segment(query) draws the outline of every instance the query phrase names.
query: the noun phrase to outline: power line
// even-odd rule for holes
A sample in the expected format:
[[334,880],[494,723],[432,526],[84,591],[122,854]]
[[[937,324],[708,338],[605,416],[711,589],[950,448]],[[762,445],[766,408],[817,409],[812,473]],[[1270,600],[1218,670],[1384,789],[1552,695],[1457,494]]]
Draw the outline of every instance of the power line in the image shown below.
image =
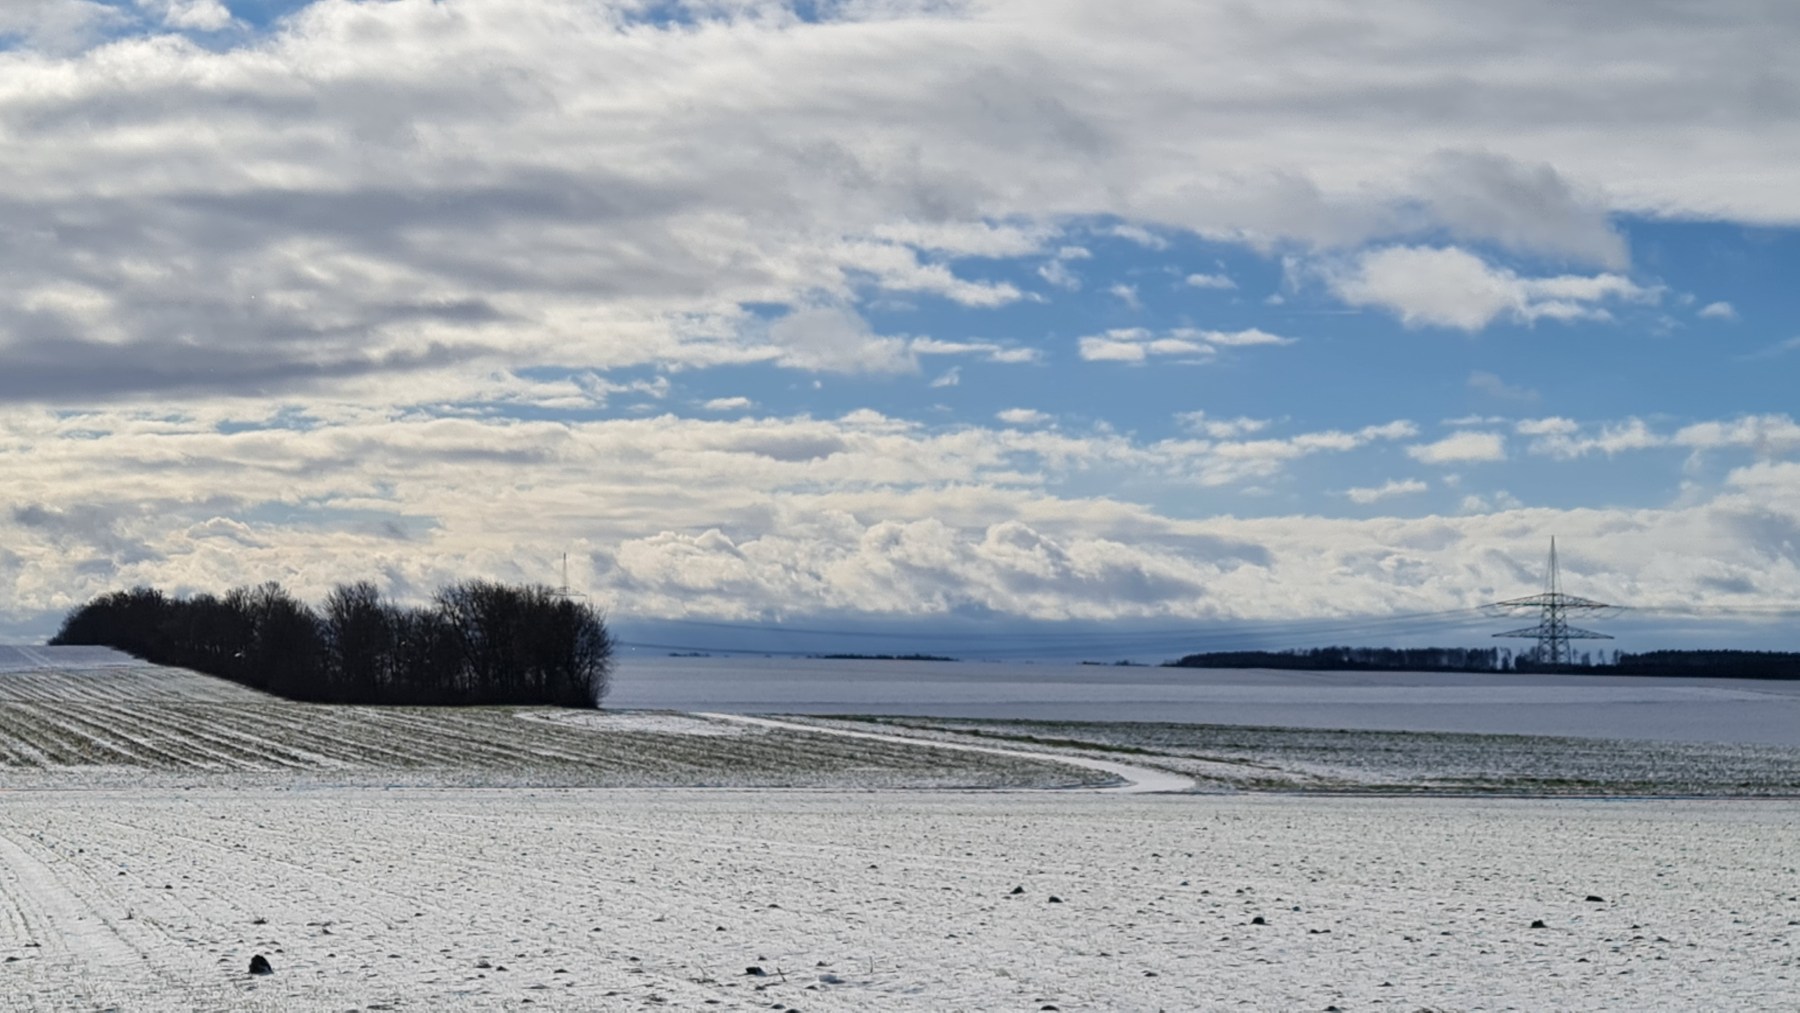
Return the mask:
[[1540,618],[1536,626],[1492,634],[1496,637],[1528,638],[1537,640],[1535,659],[1540,665],[1561,666],[1572,664],[1574,656],[1569,641],[1576,639],[1614,639],[1609,635],[1571,626],[1567,617],[1570,612],[1592,614],[1617,608],[1605,603],[1562,592],[1555,540],[1552,536],[1547,573],[1545,591],[1539,594],[1493,603],[1492,608],[1507,610],[1538,610]]

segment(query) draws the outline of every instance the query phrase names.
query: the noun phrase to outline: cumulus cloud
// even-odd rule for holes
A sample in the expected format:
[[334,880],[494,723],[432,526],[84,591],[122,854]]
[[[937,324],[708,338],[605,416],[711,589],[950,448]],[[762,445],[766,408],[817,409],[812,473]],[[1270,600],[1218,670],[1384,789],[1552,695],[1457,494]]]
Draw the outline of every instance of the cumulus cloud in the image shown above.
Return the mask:
[[1787,414],[1744,415],[1730,420],[1711,420],[1685,425],[1672,432],[1657,432],[1644,419],[1633,418],[1586,427],[1565,418],[1522,421],[1517,428],[1521,434],[1535,437],[1528,449],[1533,453],[1569,461],[1597,453],[1608,457],[1624,453],[1671,447],[1696,452],[1742,449],[1762,457],[1778,457],[1800,452],[1800,424]]
[[1178,328],[1159,333],[1145,328],[1120,328],[1078,339],[1077,346],[1081,358],[1087,361],[1143,363],[1152,358],[1170,357],[1183,361],[1204,361],[1213,357],[1223,348],[1291,345],[1295,340],[1252,328],[1233,332]]
[[[1732,601],[1792,600],[1800,588],[1800,466],[1775,459],[1734,469],[1725,487],[1663,509],[1527,510],[1502,492],[1472,492],[1464,516],[1354,520],[1313,515],[1189,518],[1121,499],[1072,491],[1063,476],[1097,475],[1222,485],[1293,473],[1313,456],[1352,454],[1418,434],[1410,422],[1262,439],[1137,441],[1111,433],[924,425],[862,409],[837,418],[627,419],[557,422],[376,411],[352,404],[244,402],[185,411],[0,409],[0,456],[35,458],[0,494],[0,536],[11,578],[0,596],[0,625],[42,634],[58,612],[96,593],[137,582],[195,591],[276,579],[315,599],[340,580],[371,578],[398,594],[415,596],[474,573],[507,580],[549,580],[564,550],[576,568],[572,574],[618,616],[766,616],[858,611],[940,616],[957,610],[1036,618],[1274,618],[1464,607],[1531,587],[1548,533],[1583,548],[1569,566],[1590,594],[1646,606],[1684,600],[1699,580],[1751,579]],[[1800,449],[1791,419],[1758,417],[1682,427],[1684,446]]]
[[1270,425],[1270,420],[1239,417],[1231,419],[1211,418],[1203,410],[1176,414],[1176,420],[1185,429],[1217,440],[1232,440],[1264,430]]
[[752,399],[742,396],[734,396],[709,399],[702,406],[704,410],[711,412],[721,412],[744,411],[753,408],[755,403]]
[[1738,319],[1738,313],[1731,303],[1723,301],[1710,302],[1700,309],[1697,314],[1700,318],[1727,321],[1734,321]]
[[230,11],[221,0],[137,0],[138,7],[160,19],[163,24],[174,29],[213,32],[229,27],[234,20]]
[[1334,294],[1350,305],[1380,308],[1395,313],[1407,326],[1438,326],[1476,332],[1500,318],[1527,324],[1544,319],[1563,321],[1609,319],[1608,302],[1644,303],[1657,301],[1660,290],[1641,287],[1620,274],[1568,275],[1540,278],[1525,278],[1508,269],[1493,267],[1479,257],[1457,247],[1384,247],[1358,255],[1349,263],[1324,267],[1326,282]]
[[1109,229],[1108,234],[1115,237],[1125,239],[1145,248],[1159,251],[1169,249],[1169,241],[1141,226],[1129,224],[1120,224]]
[[1051,421],[1052,416],[1044,412],[1035,409],[1019,408],[1012,408],[999,411],[995,416],[998,420],[1008,425],[1017,426],[1032,426],[1041,425]]
[[[1607,215],[1630,210],[1757,222],[1800,221],[1800,196],[1777,182],[1794,155],[1766,123],[1722,132],[1718,123],[1770,115],[1731,90],[1743,66],[1728,56],[1800,32],[1786,20],[1691,14],[1590,26],[1583,11],[1546,6],[1522,25],[1474,2],[1435,12],[1348,4],[1276,13],[1161,4],[1102,14],[1075,2],[826,6],[807,19],[778,3],[695,5],[667,24],[628,4],[454,0],[433,4],[313,3],[298,7],[269,34],[227,31],[203,47],[171,33],[230,27],[219,0],[19,0],[0,9],[0,34],[27,48],[9,53],[0,113],[16,149],[0,210],[12,237],[0,262],[0,371],[36,400],[317,388],[453,365],[708,366],[763,360],[757,315],[856,302],[872,288],[994,308],[1025,298],[1013,282],[984,275],[977,259],[1044,256],[1076,222],[1121,221],[1103,232],[1153,247],[1184,231],[1227,242],[1341,251],[1372,240],[1435,236],[1622,269],[1621,246]],[[1608,275],[1523,278],[1438,256],[1435,276],[1457,292],[1437,300],[1384,270],[1400,247],[1351,264],[1339,284],[1359,304],[1388,307],[1411,321],[1472,329],[1494,319],[1591,315],[1637,294]],[[1635,74],[1649,57],[1667,74]],[[1540,71],[1518,73],[1525,50]]]
[[1194,273],[1187,276],[1184,282],[1190,287],[1203,289],[1222,290],[1232,290],[1238,287],[1235,281],[1228,276],[1223,274]]
[[1427,491],[1429,487],[1425,482],[1414,479],[1406,480],[1390,480],[1378,487],[1360,487],[1347,489],[1344,493],[1345,497],[1355,503],[1365,505],[1393,498],[1417,494]]
[[1407,454],[1417,460],[1429,464],[1446,464],[1501,461],[1507,458],[1505,437],[1499,433],[1466,431],[1455,433],[1438,441],[1407,447]]

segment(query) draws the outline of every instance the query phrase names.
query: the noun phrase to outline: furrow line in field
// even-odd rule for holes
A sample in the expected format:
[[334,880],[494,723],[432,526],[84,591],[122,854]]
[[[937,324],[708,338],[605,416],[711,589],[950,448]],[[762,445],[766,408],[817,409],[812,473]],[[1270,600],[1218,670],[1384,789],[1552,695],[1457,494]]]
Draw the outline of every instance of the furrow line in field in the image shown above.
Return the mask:
[[71,728],[61,720],[55,708],[39,704],[19,704],[14,712],[20,717],[13,727],[19,730],[20,737],[43,754],[45,766],[88,766],[110,763],[130,763],[130,754],[103,741],[98,741]]
[[231,769],[259,769],[258,764],[288,769],[303,769],[311,765],[308,757],[268,748],[266,740],[235,730],[231,721],[241,716],[240,709],[213,705],[190,705],[176,704],[148,713],[130,711],[122,707],[109,708],[109,712],[123,721],[133,722],[147,734],[154,733],[171,747],[185,750],[194,761],[192,765],[205,766],[205,761],[224,765]]
[[45,708],[53,716],[50,721],[66,729],[69,733],[127,758],[127,762],[138,766],[179,768],[184,766],[178,753],[133,735],[129,730],[105,722],[84,707],[68,708]]
[[29,909],[39,960],[48,965],[30,969],[49,988],[38,990],[38,997],[48,1001],[46,1008],[64,1008],[72,997],[93,1005],[102,999],[92,988],[120,979],[167,980],[164,970],[152,957],[152,947],[128,938],[118,916],[107,913],[68,880],[67,863],[53,852],[47,858],[34,853],[43,846],[30,836],[0,831],[0,864],[10,875],[10,887]]

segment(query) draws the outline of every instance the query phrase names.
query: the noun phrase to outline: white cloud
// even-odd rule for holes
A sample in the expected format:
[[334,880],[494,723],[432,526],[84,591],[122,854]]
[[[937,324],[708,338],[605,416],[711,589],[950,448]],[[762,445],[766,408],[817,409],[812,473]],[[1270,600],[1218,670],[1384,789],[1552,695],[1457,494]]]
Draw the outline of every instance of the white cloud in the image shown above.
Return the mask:
[[1792,351],[1800,350],[1800,336],[1795,336],[1772,344],[1756,351],[1737,357],[1741,360],[1748,361],[1780,357]]
[[1269,420],[1244,417],[1229,419],[1210,418],[1203,410],[1176,414],[1176,420],[1186,430],[1218,440],[1233,440],[1262,431],[1270,425]]
[[755,406],[755,402],[750,398],[742,396],[712,398],[702,405],[703,409],[710,412],[729,412],[749,410]]
[[933,388],[946,388],[960,386],[961,376],[961,366],[954,366],[932,380],[929,386]]
[[1256,329],[1229,332],[1184,328],[1177,328],[1160,334],[1145,328],[1121,328],[1078,339],[1079,354],[1083,360],[1141,363],[1152,357],[1174,358],[1190,362],[1205,361],[1216,355],[1221,348],[1292,345],[1295,340]]
[[1730,321],[1736,321],[1739,315],[1731,303],[1723,301],[1716,301],[1706,305],[1699,310],[1697,314],[1700,318]]
[[1560,435],[1568,435],[1579,431],[1580,425],[1574,421],[1563,417],[1550,417],[1546,418],[1522,420],[1515,425],[1515,430],[1522,435],[1533,436]]
[[1504,437],[1499,433],[1466,431],[1456,433],[1435,442],[1407,447],[1408,455],[1426,464],[1446,464],[1470,462],[1488,462],[1504,460],[1507,456]]
[[1038,268],[1038,275],[1053,285],[1071,291],[1078,291],[1082,286],[1082,280],[1068,265],[1074,261],[1092,259],[1092,252],[1084,247],[1068,245],[1060,248],[1052,260]]
[[[0,112],[19,151],[8,178],[13,242],[1,253],[0,365],[9,396],[46,400],[245,390],[404,386],[417,370],[460,364],[695,367],[768,360],[752,316],[820,304],[854,305],[871,287],[996,308],[1027,297],[1012,282],[978,276],[968,258],[1038,256],[1091,221],[1128,222],[1104,231],[1152,246],[1176,234],[1314,253],[1435,236],[1623,269],[1610,215],[1625,211],[1763,223],[1800,221],[1800,195],[1779,183],[1793,158],[1774,123],[1719,124],[1741,64],[1724,55],[1791,41],[1791,25],[1731,16],[1630,20],[1596,33],[1579,7],[1536,11],[1528,29],[1474,3],[1427,15],[1406,7],[1334,6],[1328,33],[1310,8],[1241,17],[1203,5],[1144,5],[1104,14],[1078,3],[828,5],[816,22],[764,3],[690,4],[684,23],[655,24],[633,5],[455,0],[434,4],[315,3],[298,8],[271,34],[227,32],[204,47],[157,32],[225,28],[228,6],[213,0],[144,0],[144,5],[18,0],[0,7],[0,34],[14,41]],[[1459,275],[1478,312],[1351,271],[1352,289],[1417,321],[1471,327],[1498,314],[1534,319],[1598,313],[1629,290],[1558,292],[1557,280]],[[100,296],[26,314],[26,302],[75,277]],[[1482,95],[1479,109],[1443,99],[1449,93]]]
[[1205,486],[1219,486],[1269,478],[1279,474],[1291,462],[1322,453],[1342,453],[1357,450],[1377,442],[1410,438],[1417,435],[1417,427],[1409,421],[1398,420],[1388,423],[1368,426],[1354,431],[1330,430],[1300,434],[1284,438],[1226,441],[1192,449],[1197,480]]
[[1125,239],[1146,248],[1159,251],[1168,249],[1170,244],[1166,239],[1140,226],[1128,224],[1120,224],[1107,231],[1112,236]]
[[1361,487],[1347,489],[1343,494],[1354,503],[1365,505],[1393,498],[1417,494],[1427,491],[1429,487],[1425,482],[1414,479],[1406,480],[1391,480],[1378,487]]
[[1238,287],[1235,281],[1228,276],[1223,274],[1194,273],[1187,276],[1184,282],[1190,287],[1217,290],[1232,290]]
[[234,20],[228,8],[219,0],[137,0],[137,6],[157,16],[167,27],[180,30],[219,31],[230,26]]
[[1042,425],[1050,421],[1053,417],[1048,414],[1034,409],[1020,408],[1012,408],[997,412],[995,416],[999,421],[1012,426],[1033,426]]
[[1499,317],[1526,324],[1545,319],[1568,321],[1611,318],[1603,303],[1617,301],[1641,303],[1657,301],[1660,290],[1642,287],[1617,274],[1524,278],[1504,268],[1495,268],[1462,248],[1383,247],[1357,256],[1349,263],[1325,267],[1325,281],[1334,294],[1348,304],[1390,310],[1409,326],[1440,326],[1472,331],[1483,329]]
[[[571,551],[575,581],[632,616],[757,616],[860,611],[932,616],[969,608],[1037,618],[1274,618],[1459,608],[1520,592],[1519,568],[1534,568],[1552,531],[1571,549],[1568,578],[1583,594],[1650,607],[1730,584],[1729,602],[1792,601],[1799,593],[1800,463],[1770,461],[1734,470],[1725,486],[1666,509],[1527,510],[1505,492],[1476,493],[1463,516],[1351,520],[1309,515],[1185,519],[1117,499],[1055,492],[1065,473],[1217,484],[1261,482],[1315,456],[1344,453],[1417,433],[1409,422],[1264,440],[1138,442],[1115,435],[1012,428],[932,428],[865,410],[827,421],[800,417],[702,421],[664,416],[568,423],[371,411],[355,404],[242,402],[189,411],[0,409],[0,455],[34,454],[37,466],[14,477],[0,524],[10,581],[0,589],[0,622],[17,631],[106,589],[138,583],[206,590],[276,578],[315,600],[334,582],[371,576],[398,594],[420,596],[444,581],[477,575],[510,580],[551,578],[560,552]],[[1694,444],[1746,446],[1785,429],[1779,418],[1694,430]]]
[[1517,497],[1504,490],[1499,490],[1486,495],[1471,494],[1464,497],[1459,507],[1464,514],[1489,514],[1520,510],[1525,505]]
[[1297,340],[1269,333],[1255,328],[1231,332],[1207,330],[1178,330],[1172,333],[1184,336],[1215,346],[1225,347],[1282,346],[1294,344]]
[[1039,267],[1037,274],[1051,285],[1071,291],[1080,290],[1082,283],[1080,277],[1070,270],[1064,260],[1055,259]]
[[1112,331],[1100,336],[1084,336],[1078,340],[1079,355],[1084,361],[1095,361],[1139,363],[1146,361],[1148,353],[1146,344],[1133,335],[1139,332],[1127,331]]
[[1800,452],[1800,424],[1787,414],[1763,414],[1689,424],[1672,433],[1658,433],[1639,417],[1606,423],[1584,434],[1582,427],[1569,420],[1557,418],[1519,423],[1518,432],[1537,437],[1530,446],[1530,452],[1568,461],[1596,453],[1608,456],[1637,451],[1673,447],[1699,452],[1734,449],[1747,450],[1762,457],[1781,456]]
[[78,50],[98,40],[109,30],[117,29],[129,23],[129,15],[115,7],[92,0],[8,0],[0,9],[0,41],[17,38],[27,45],[53,54]]
[[767,338],[776,351],[779,364],[797,369],[847,373],[892,373],[915,372],[918,368],[907,341],[901,338],[876,336],[859,314],[842,307],[816,306],[797,309],[767,326]]
[[1565,419],[1537,420],[1529,425],[1523,423],[1518,427],[1520,434],[1536,436],[1529,448],[1530,452],[1566,460],[1597,453],[1612,456],[1620,453],[1654,448],[1668,445],[1668,438],[1651,431],[1646,423],[1636,417],[1621,422],[1604,425],[1592,436],[1580,436],[1580,427]]
[[1697,450],[1712,450],[1730,448],[1748,449],[1762,456],[1783,455],[1800,452],[1800,425],[1790,416],[1783,414],[1765,414],[1742,417],[1728,421],[1709,421],[1686,426],[1677,431],[1669,441],[1676,445]]
[[1142,309],[1136,285],[1118,283],[1111,286],[1108,291],[1113,296],[1118,299],[1131,309]]
[[1490,372],[1478,370],[1470,373],[1467,382],[1469,388],[1483,392],[1494,399],[1527,402],[1536,401],[1539,397],[1538,392],[1530,388],[1508,384],[1497,375]]

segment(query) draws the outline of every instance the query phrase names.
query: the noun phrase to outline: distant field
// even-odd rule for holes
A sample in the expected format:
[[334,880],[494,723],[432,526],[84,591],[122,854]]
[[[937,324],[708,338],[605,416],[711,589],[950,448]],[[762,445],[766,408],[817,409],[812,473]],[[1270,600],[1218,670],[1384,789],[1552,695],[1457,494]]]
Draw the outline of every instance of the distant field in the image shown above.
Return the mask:
[[1079,755],[1103,755],[1182,773],[1196,779],[1200,791],[1239,790],[1322,792],[1619,796],[1800,797],[1800,749],[1790,747],[1476,734],[1243,727],[1156,723],[1107,723],[865,717],[832,724],[941,736],[950,741],[1057,750]]

